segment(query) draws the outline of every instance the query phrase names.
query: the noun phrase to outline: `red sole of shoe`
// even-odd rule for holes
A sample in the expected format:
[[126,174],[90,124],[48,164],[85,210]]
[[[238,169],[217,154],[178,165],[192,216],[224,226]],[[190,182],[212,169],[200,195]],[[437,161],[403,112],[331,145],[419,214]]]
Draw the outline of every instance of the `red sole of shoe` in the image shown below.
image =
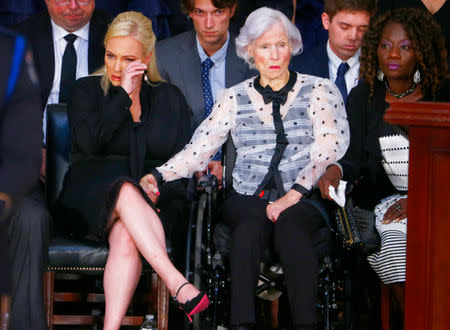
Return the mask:
[[209,305],[209,300],[207,296],[208,295],[204,295],[204,296],[200,302],[197,305],[188,315],[189,317],[206,309]]

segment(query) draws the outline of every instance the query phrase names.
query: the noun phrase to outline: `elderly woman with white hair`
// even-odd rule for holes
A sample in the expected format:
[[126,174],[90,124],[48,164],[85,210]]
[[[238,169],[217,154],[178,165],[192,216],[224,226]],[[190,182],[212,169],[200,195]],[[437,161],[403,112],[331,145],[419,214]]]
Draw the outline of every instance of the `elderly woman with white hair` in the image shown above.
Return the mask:
[[349,145],[349,132],[343,100],[337,87],[329,80],[288,71],[291,56],[301,52],[302,43],[299,31],[281,12],[267,8],[260,8],[249,15],[236,41],[237,53],[252,67],[259,71],[259,75],[225,90],[218,99],[212,112],[196,130],[189,144],[180,152],[141,180],[141,185],[150,196],[156,193],[163,183],[184,177],[190,177],[195,171],[204,170],[211,158],[227,139],[230,134],[236,148],[237,156],[233,173],[233,190],[228,194],[223,206],[223,218],[232,230],[232,243],[230,256],[231,274],[231,322],[237,328],[246,329],[255,325],[255,291],[262,252],[270,246],[279,255],[285,276],[293,321],[298,329],[312,329],[316,321],[315,313],[318,266],[318,257],[314,249],[314,236],[326,224],[321,212],[312,204],[302,199],[314,186],[327,167],[342,157]]

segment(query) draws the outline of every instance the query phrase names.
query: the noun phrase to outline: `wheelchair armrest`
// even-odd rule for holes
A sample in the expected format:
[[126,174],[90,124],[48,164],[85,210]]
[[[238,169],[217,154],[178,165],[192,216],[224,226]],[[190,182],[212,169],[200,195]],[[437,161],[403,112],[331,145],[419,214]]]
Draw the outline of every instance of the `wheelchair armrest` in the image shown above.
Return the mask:
[[213,192],[212,191],[217,188],[219,183],[217,177],[211,174],[206,174],[199,179],[197,183],[197,190],[204,191],[207,193]]

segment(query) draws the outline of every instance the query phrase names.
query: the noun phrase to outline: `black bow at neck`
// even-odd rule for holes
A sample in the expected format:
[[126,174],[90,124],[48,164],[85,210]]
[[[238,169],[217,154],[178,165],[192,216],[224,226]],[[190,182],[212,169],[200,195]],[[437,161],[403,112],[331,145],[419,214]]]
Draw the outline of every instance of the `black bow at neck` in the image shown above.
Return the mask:
[[273,91],[271,87],[268,84],[266,87],[262,87],[260,83],[260,76],[257,76],[254,81],[254,86],[257,91],[263,96],[264,103],[267,104],[271,102],[275,102],[281,104],[279,105],[283,105],[287,102],[288,92],[292,89],[296,82],[297,78],[297,73],[293,71],[290,71],[290,76],[288,81],[284,87],[277,91]]

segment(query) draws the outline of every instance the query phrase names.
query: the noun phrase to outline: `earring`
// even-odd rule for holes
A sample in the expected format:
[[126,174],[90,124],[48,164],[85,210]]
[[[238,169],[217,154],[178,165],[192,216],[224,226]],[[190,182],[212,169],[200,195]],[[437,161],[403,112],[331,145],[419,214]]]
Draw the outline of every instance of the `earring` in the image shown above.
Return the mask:
[[421,75],[419,69],[417,69],[413,77],[414,84],[415,82],[416,84],[420,82],[421,80]]
[[384,79],[384,75],[385,76],[381,69],[378,69],[377,75],[377,79],[381,81],[385,80]]
[[252,64],[254,64],[254,57],[249,57],[249,62]]
[[144,74],[144,79],[147,83],[148,82],[148,78],[147,74]]

